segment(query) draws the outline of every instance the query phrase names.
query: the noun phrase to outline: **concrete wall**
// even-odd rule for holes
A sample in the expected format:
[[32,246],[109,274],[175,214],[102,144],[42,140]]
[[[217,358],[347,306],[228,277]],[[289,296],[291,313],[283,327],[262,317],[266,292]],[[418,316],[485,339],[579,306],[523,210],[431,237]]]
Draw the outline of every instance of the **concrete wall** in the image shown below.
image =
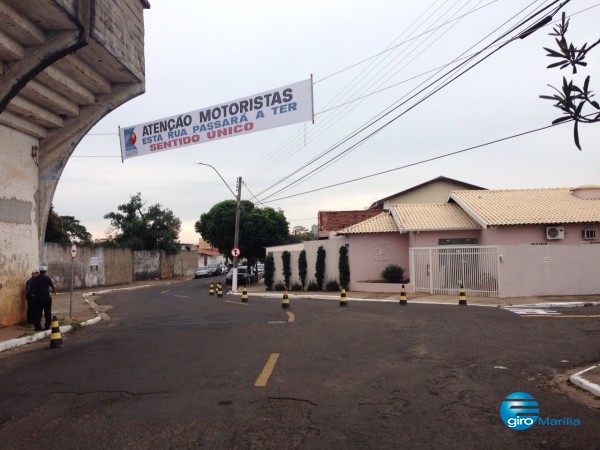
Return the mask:
[[595,295],[600,294],[600,245],[596,244],[580,245],[534,245],[500,246],[499,251],[502,256],[499,266],[500,297],[586,295]]
[[102,249],[101,256],[102,254],[101,261],[104,265],[103,270],[105,274],[105,285],[110,286],[129,283],[132,281],[133,265],[133,252],[129,249]]
[[372,234],[357,234],[349,236],[349,250],[350,270],[352,285],[357,282],[363,282],[380,280],[382,271],[389,265],[393,264],[398,265],[405,270],[405,276],[409,277],[408,242],[408,235],[397,233],[374,233]]
[[[569,244],[561,243],[556,245],[551,241],[546,245],[499,245],[499,252],[501,259],[499,263],[499,297],[547,296],[569,296],[596,295],[600,294],[600,243],[586,242],[581,239],[580,228],[594,228],[584,224],[576,225],[571,225],[570,237],[574,243]],[[307,255],[307,283],[315,280],[314,276],[317,250],[321,244],[326,250],[326,269],[325,280],[339,280],[339,247],[349,242],[349,254],[351,277],[349,290],[359,291],[363,290],[375,292],[399,292],[399,284],[367,283],[367,281],[379,279],[381,271],[389,264],[397,264],[406,269],[406,276],[410,277],[408,258],[408,235],[384,233],[370,235],[351,235],[348,239],[341,237],[331,240],[309,241],[300,244],[267,248],[267,253],[273,253],[276,271],[274,281],[283,283],[281,254],[285,249],[291,252],[291,284],[299,283],[297,263],[300,251],[305,248]],[[420,246],[437,246],[437,238],[441,236],[434,233],[422,233],[418,240]],[[471,232],[443,232],[443,237],[473,237]],[[523,227],[523,231],[539,238],[539,227]],[[385,241],[387,259],[381,257],[380,249]],[[412,291],[411,283],[406,283],[407,293]]]
[[[152,279],[167,279],[176,276],[192,276],[196,267],[196,254],[192,251],[183,251],[174,255],[167,255],[159,251],[133,251],[125,249],[79,246],[76,259],[71,259],[70,246],[66,245],[46,243],[44,247],[43,265],[48,266],[49,273],[58,291],[66,291],[71,289],[71,273],[73,272],[73,289],[80,289],[127,284],[136,281]],[[26,281],[30,271],[22,278]]]
[[25,281],[30,275],[32,269],[38,267],[38,237],[36,207],[36,198],[38,173],[37,160],[32,155],[32,147],[38,145],[38,140],[22,133],[0,125],[0,146],[11,151],[0,151],[0,326],[10,325],[19,322],[23,314],[23,306],[22,301]]
[[300,279],[298,273],[298,260],[299,254],[302,249],[306,250],[307,264],[306,286],[311,282],[316,282],[315,271],[318,247],[323,246],[325,253],[325,268],[324,285],[329,281],[337,281],[339,284],[339,250],[341,246],[348,244],[348,239],[344,237],[340,236],[332,239],[308,241],[298,244],[266,248],[267,254],[272,252],[274,259],[275,266],[274,283],[284,283],[283,270],[283,263],[281,258],[282,252],[288,250],[291,254],[291,269],[290,286],[296,283],[300,284]]
[[173,276],[194,276],[194,273],[198,265],[198,256],[196,250],[184,251],[183,250],[176,255],[173,255],[174,259],[173,266]]

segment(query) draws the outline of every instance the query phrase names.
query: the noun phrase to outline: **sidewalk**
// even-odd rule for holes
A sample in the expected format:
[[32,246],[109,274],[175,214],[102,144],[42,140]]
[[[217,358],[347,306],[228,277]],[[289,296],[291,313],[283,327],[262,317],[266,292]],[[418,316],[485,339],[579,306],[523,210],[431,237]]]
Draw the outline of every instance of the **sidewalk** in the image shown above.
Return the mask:
[[[113,290],[128,289],[136,289],[159,284],[171,284],[189,280],[189,278],[179,277],[168,280],[147,281],[132,283],[125,286],[106,287],[74,291],[71,297],[71,292],[62,292],[52,297],[52,314],[59,319],[61,333],[66,333],[80,326],[88,326],[110,318],[94,303],[94,296]],[[590,296],[585,298],[547,297],[500,298],[467,297],[467,304],[472,306],[542,308],[600,306],[600,296]],[[49,338],[51,330],[35,332],[32,325],[20,324],[13,326],[0,328],[0,352],[18,347],[42,339]],[[587,368],[571,376],[570,381],[600,398],[600,364]],[[418,294],[407,293],[407,304],[416,303],[458,305],[458,296]],[[347,291],[347,302],[357,301],[388,302],[399,303],[399,295],[365,292]],[[291,301],[295,297],[323,299],[339,302],[340,294],[331,292],[306,292],[299,294],[287,292]],[[258,297],[282,298],[283,292],[266,292],[264,285],[251,285],[247,289],[248,296]],[[237,294],[227,293],[229,295],[241,295],[241,287]]]

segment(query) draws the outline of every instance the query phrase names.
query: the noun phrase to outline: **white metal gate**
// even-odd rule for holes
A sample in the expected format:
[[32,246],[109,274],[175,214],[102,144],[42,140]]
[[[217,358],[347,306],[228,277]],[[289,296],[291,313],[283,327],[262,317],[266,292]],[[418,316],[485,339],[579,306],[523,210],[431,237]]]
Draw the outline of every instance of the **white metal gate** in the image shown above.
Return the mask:
[[410,248],[410,278],[416,292],[424,292],[434,294],[456,295],[459,291],[461,285],[463,285],[467,295],[486,297],[498,297],[499,293],[498,280],[498,247],[492,246],[442,246],[426,248]]

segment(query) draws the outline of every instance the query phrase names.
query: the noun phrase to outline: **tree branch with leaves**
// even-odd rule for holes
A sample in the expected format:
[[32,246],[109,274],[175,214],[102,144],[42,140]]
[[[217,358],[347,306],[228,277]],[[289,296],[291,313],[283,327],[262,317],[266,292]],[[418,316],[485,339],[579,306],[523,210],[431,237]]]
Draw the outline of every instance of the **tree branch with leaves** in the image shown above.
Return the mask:
[[[563,115],[551,123],[556,124],[571,120],[574,121],[574,142],[578,149],[582,149],[579,136],[579,124],[600,122],[600,104],[592,99],[593,94],[589,87],[590,83],[590,75],[585,78],[582,88],[575,84],[573,80],[568,81],[564,76],[561,89],[551,86],[556,91],[555,95],[540,95],[540,98],[555,101],[554,106],[562,111]],[[573,75],[577,74],[577,67],[587,67],[585,59],[588,53],[595,47],[600,44],[600,39],[589,46],[585,43],[579,48],[572,43],[568,43],[566,37],[569,21],[563,11],[561,21],[549,35],[554,36],[558,47],[558,51],[553,49],[544,47],[548,57],[559,59],[546,67],[563,69],[571,67]],[[589,113],[590,107],[596,111]]]

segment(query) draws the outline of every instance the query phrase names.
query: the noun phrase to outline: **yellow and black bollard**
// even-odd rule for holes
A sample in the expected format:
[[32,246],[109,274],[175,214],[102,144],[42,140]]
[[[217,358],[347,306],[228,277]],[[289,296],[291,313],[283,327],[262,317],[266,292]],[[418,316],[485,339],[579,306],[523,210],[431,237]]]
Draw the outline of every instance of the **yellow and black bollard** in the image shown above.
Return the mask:
[[341,291],[340,302],[340,306],[344,307],[348,306],[347,301],[347,299],[345,289],[342,289]]
[[223,295],[222,286],[220,282],[218,283],[217,284],[217,297],[221,298]]
[[461,284],[460,288],[459,299],[459,305],[467,305],[467,302],[465,290],[464,286]]
[[241,302],[244,303],[248,303],[248,297],[247,290],[246,286],[244,286],[242,292]]
[[56,348],[63,348],[64,344],[62,340],[62,336],[59,325],[57,317],[53,316],[51,325],[50,346],[51,349]]
[[287,289],[286,291],[285,289],[282,300],[282,305],[280,306],[285,309],[290,307],[290,303],[289,301]]
[[214,296],[214,287],[212,281],[210,284],[209,290],[209,294],[210,296]]
[[404,283],[401,287],[400,298],[400,302],[399,300],[400,305],[407,305],[407,301],[405,287]]

